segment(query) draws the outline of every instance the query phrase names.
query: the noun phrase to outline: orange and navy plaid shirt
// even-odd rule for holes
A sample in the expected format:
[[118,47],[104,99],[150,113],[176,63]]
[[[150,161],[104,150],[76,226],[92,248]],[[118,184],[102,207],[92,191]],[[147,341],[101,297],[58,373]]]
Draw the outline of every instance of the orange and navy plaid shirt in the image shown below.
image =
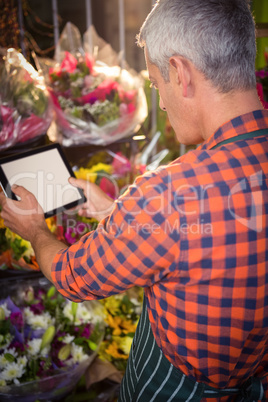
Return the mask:
[[[134,285],[144,287],[150,321],[156,341],[169,361],[190,377],[218,388],[237,386],[251,375],[264,376],[268,371],[268,189],[267,185],[268,161],[268,147],[267,136],[244,139],[212,149],[219,142],[241,134],[268,127],[268,111],[260,110],[237,117],[224,124],[211,137],[195,150],[189,152],[167,166],[163,166],[138,178],[117,201],[112,213],[100,223],[96,230],[83,236],[81,240],[56,255],[52,269],[52,278],[59,291],[68,298],[75,301],[103,298],[126,290]],[[267,393],[267,380],[263,381]]]

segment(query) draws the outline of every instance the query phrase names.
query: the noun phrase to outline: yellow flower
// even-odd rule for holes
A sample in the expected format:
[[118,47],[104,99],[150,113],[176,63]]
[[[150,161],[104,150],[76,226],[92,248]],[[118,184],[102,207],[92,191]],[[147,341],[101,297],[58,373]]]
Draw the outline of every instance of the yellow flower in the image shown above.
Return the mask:
[[104,300],[104,303],[106,308],[112,315],[116,315],[120,310],[121,298],[115,297],[116,296],[112,296]]
[[106,350],[108,342],[107,341],[103,341],[100,346],[100,348],[98,352],[98,355],[101,360],[106,361],[110,361],[111,363],[112,359],[112,356],[107,353]]
[[49,229],[52,233],[56,233],[55,232],[57,228],[57,225],[54,217],[50,217],[52,218],[47,218],[46,221],[47,225]]
[[90,169],[80,168],[79,170],[74,172],[77,179],[81,179],[89,181],[93,183],[95,183],[95,182],[97,178],[97,174]]
[[133,338],[128,336],[121,337],[117,336],[116,336],[112,338],[114,339],[114,340],[117,344],[120,350],[121,350],[125,353],[123,354],[129,355],[130,349],[132,344]]
[[109,327],[113,328],[113,335],[120,335],[122,331],[122,329],[120,327],[122,321],[120,317],[119,316],[113,317],[112,315],[108,314],[108,315],[105,321],[106,321],[109,326]]
[[89,170],[93,173],[101,171],[103,171],[109,174],[113,173],[112,172],[112,166],[107,164],[102,163],[100,162],[95,165],[90,169]]
[[21,247],[25,247],[26,249],[24,252],[21,256],[22,257],[28,257],[29,259],[35,255],[32,247],[30,242],[23,239],[18,235],[14,233],[9,229],[7,227],[5,234],[6,238],[12,242],[16,241],[14,240],[16,239],[20,240],[20,245]]
[[134,333],[136,329],[137,323],[133,324],[131,320],[127,320],[123,319],[119,316],[113,317],[112,315],[108,314],[106,321],[109,326],[109,327],[113,328],[113,335],[121,335],[123,332],[123,334]]
[[95,183],[99,171],[104,172],[108,174],[111,174],[112,172],[112,166],[102,163],[97,163],[97,164],[90,168],[81,168],[77,171],[74,172],[77,179],[81,179],[89,181]]
[[5,228],[4,221],[0,215],[0,229],[4,229]]
[[114,340],[108,347],[105,351],[106,353],[110,355],[116,359],[128,359],[128,355],[126,355],[123,353],[121,353],[116,342]]
[[135,323],[133,324],[131,320],[122,320],[121,326],[123,327],[123,331],[125,334],[130,333],[134,333],[136,331],[137,323]]

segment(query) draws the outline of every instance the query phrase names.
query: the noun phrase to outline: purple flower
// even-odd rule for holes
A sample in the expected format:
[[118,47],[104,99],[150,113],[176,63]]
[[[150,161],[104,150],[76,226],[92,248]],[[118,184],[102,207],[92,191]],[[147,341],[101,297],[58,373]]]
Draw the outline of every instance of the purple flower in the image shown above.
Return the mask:
[[90,324],[86,324],[86,325],[82,333],[81,332],[81,337],[86,337],[84,338],[89,339],[91,332],[91,326]]
[[41,338],[43,335],[45,331],[45,329],[34,329],[30,326],[29,325],[25,325],[24,328],[24,334],[25,338],[30,339],[37,338]]
[[65,366],[64,362],[61,361],[58,356],[60,349],[65,345],[62,341],[58,339],[54,339],[51,345],[51,353],[52,361],[60,368]]
[[45,309],[44,305],[39,302],[40,303],[33,304],[30,306],[30,310],[35,314],[37,315],[42,314],[42,313]]
[[10,348],[14,348],[18,351],[23,352],[26,350],[25,347],[26,346],[22,343],[18,341],[14,340],[10,345]]
[[261,78],[259,79],[263,79],[268,76],[268,71],[267,71],[263,69],[262,70],[256,71],[256,77]]
[[74,244],[76,241],[76,237],[77,233],[75,229],[75,228],[70,227],[68,228],[67,229],[65,233],[65,237],[69,244]]
[[20,308],[15,305],[9,296],[4,300],[2,302],[7,304],[7,308],[12,312],[10,313],[21,313],[21,312]]
[[21,330],[23,326],[23,316],[21,311],[16,311],[18,312],[12,312],[10,316],[10,320],[13,325],[17,327],[18,330]]
[[35,296],[38,300],[43,300],[46,293],[44,289],[38,289],[38,290]]

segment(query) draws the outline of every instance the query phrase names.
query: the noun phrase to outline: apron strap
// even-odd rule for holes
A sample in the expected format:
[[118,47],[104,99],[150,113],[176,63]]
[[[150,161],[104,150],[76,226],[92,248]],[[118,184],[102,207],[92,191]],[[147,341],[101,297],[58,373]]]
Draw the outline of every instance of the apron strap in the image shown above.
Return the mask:
[[234,388],[218,390],[209,386],[205,385],[204,392],[204,397],[209,398],[221,397],[229,395],[237,395],[238,397],[237,402],[241,401],[246,402],[252,402],[261,400],[262,402],[264,396],[264,392],[262,382],[262,378],[258,378],[252,376],[239,388]]
[[268,129],[262,129],[251,132],[239,135],[236,136],[222,141],[217,144],[211,148],[210,149],[212,150],[217,148],[223,145],[236,142],[242,140],[248,139],[252,139],[257,137],[264,136],[268,134]]

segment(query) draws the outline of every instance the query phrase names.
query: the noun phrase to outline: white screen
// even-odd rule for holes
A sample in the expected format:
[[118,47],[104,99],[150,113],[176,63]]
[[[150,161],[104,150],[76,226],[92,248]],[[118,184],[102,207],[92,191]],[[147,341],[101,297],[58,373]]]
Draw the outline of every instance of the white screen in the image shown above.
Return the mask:
[[72,186],[67,182],[70,175],[57,149],[51,149],[43,152],[28,156],[18,160],[4,163],[1,166],[11,186],[15,184],[25,187],[29,191],[33,193],[42,207],[45,213],[61,207],[82,198],[77,188]]

